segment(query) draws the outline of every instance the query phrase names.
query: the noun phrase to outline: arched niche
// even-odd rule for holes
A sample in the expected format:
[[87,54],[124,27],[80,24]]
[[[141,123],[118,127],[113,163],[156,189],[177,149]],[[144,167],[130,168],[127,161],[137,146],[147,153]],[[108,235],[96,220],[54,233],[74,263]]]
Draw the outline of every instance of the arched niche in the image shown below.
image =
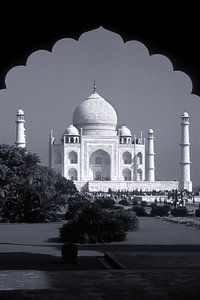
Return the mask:
[[140,151],[137,155],[137,162],[138,164],[142,164],[143,163],[143,159],[142,154]]
[[71,151],[70,153],[69,151],[68,158],[68,162],[71,164],[77,164],[77,153],[75,151]]
[[74,180],[76,181],[77,179],[77,170],[75,168],[71,168],[70,170],[69,168],[68,175],[69,179]]
[[124,181],[131,181],[131,170],[127,168],[122,171],[122,175],[124,179]]
[[131,164],[131,153],[127,151],[125,152],[124,152],[122,157],[124,165],[125,164]]

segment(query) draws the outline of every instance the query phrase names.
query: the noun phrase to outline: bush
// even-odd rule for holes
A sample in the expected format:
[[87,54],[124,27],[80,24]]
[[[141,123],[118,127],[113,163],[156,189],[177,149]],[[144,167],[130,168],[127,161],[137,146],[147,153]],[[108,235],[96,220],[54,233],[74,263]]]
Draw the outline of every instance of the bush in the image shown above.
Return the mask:
[[169,212],[169,208],[166,206],[158,206],[154,205],[156,206],[152,206],[151,213],[150,211],[151,216],[168,216]]
[[90,204],[90,201],[83,197],[83,196],[77,195],[79,196],[69,198],[67,201],[68,206],[67,207],[67,211],[65,215],[65,217],[67,220],[71,220],[76,219],[78,215],[83,208],[83,207],[87,206],[87,208]]
[[165,210],[166,208],[169,212],[171,209],[171,205],[169,204],[164,204]]
[[100,198],[96,200],[95,201],[94,203],[98,204],[100,207],[105,208],[113,208],[115,204],[115,203],[114,199],[107,197],[109,198]]
[[141,206],[145,207],[146,205],[147,207],[147,201],[143,201],[145,200],[141,201]]
[[118,210],[118,214],[114,214],[116,215],[114,216],[118,218],[118,220],[121,220],[121,225],[124,231],[133,231],[138,229],[138,220],[135,212],[133,212],[133,211],[121,208],[122,209]]
[[124,200],[120,200],[118,203],[118,204],[126,206],[130,205],[129,204],[128,200],[122,199]]
[[62,241],[73,243],[85,243],[86,241],[86,240],[84,232],[84,228],[83,228],[82,224],[75,222],[74,220],[63,225],[60,229],[60,237]]
[[200,209],[196,209],[198,210],[195,210],[195,215],[198,217],[200,217]]
[[178,208],[171,209],[171,212],[172,216],[177,217],[182,217],[187,216],[187,208],[185,207],[176,207]]
[[133,211],[128,211],[122,208],[120,209],[104,209],[94,202],[84,206],[82,209],[77,212],[77,216],[71,220],[66,224],[64,224],[60,230],[60,237],[62,241],[74,243],[100,243],[116,241],[123,241],[127,235],[127,231],[132,230],[136,230],[138,225],[138,221],[136,216]]
[[132,202],[133,206],[138,206],[141,202],[142,201],[134,200]]
[[138,216],[146,216],[147,214],[144,207],[140,206],[133,206],[133,209],[132,209],[136,214]]

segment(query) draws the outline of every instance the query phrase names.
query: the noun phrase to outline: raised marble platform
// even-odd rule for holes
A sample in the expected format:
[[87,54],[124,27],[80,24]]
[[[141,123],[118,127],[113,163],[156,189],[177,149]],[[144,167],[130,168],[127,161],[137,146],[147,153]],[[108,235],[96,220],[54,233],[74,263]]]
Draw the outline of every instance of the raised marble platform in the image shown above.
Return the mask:
[[149,191],[154,190],[158,191],[163,190],[169,190],[178,189],[179,185],[179,181],[157,181],[153,182],[145,181],[75,181],[76,188],[80,191],[86,191],[93,192],[100,191],[107,192],[110,187],[113,190],[125,190],[132,191],[138,189],[138,190]]

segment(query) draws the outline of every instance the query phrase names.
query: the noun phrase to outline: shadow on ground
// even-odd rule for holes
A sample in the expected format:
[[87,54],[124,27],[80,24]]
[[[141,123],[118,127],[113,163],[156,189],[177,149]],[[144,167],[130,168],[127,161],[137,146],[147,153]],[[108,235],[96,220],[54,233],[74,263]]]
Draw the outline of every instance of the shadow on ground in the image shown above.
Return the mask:
[[133,247],[131,252],[125,252],[126,246],[124,246],[124,251],[106,253],[115,262],[121,264],[122,269],[107,269],[102,261],[102,257],[93,256],[89,257],[78,257],[78,263],[68,265],[63,263],[61,257],[51,255],[20,252],[4,253],[0,253],[0,300],[9,299],[19,299],[23,300],[32,299],[45,300],[66,299],[75,300],[112,299],[119,300],[123,299],[130,300],[134,299],[155,300],[175,300],[179,299],[196,300],[200,299],[200,249],[194,245],[187,246],[185,245],[174,246],[170,245],[151,246],[138,245]]
[[100,258],[95,256],[91,257],[78,257],[77,263],[73,264],[65,264],[62,259],[62,257],[44,254],[40,254],[20,252],[14,252],[10,253],[0,253],[0,270],[43,270],[47,271],[48,270],[53,271],[66,270],[64,271],[71,270],[104,270],[106,269]]

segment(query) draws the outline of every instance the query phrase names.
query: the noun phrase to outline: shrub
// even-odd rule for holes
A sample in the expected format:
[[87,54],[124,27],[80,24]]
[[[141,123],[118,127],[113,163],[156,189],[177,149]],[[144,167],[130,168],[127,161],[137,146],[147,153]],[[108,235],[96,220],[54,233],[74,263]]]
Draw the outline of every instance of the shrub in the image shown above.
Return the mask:
[[85,198],[84,197],[79,195],[79,196],[69,198],[67,201],[68,205],[67,207],[67,211],[65,215],[65,217],[67,220],[71,220],[76,219],[78,215],[83,208],[83,207],[88,206],[90,205],[90,201]]
[[146,205],[147,207],[147,201],[143,201],[145,200],[141,201],[141,206],[145,207]]
[[170,212],[171,208],[171,205],[169,204],[164,204],[165,209],[169,210]]
[[140,204],[141,202],[137,200],[133,200],[132,202],[133,206],[136,206]]
[[94,203],[98,204],[100,207],[105,208],[113,208],[115,204],[115,203],[114,199],[110,198],[98,198],[100,199],[96,199]]
[[168,216],[169,212],[169,208],[166,206],[152,206],[151,213],[150,211],[151,216]]
[[63,225],[60,229],[60,237],[62,241],[73,243],[84,243],[86,242],[86,238],[85,238],[83,226],[81,226],[81,224],[74,221],[72,221]]
[[195,215],[198,217],[200,217],[200,209],[196,209],[198,210],[195,210]]
[[132,230],[136,230],[138,225],[138,221],[136,216],[133,211],[128,211],[122,208],[120,209],[104,209],[94,202],[84,206],[77,214],[77,217],[72,219],[66,224],[64,224],[60,230],[60,237],[62,241],[76,243],[94,243],[98,242],[100,243],[116,241],[122,241],[126,238],[127,231]]
[[147,214],[144,207],[140,206],[133,206],[133,210],[136,214],[138,216],[146,216]]
[[133,231],[138,229],[138,220],[135,212],[133,212],[133,211],[121,208],[122,209],[118,210],[118,215],[116,215],[114,216],[118,218],[119,221],[121,218],[122,225],[121,225],[124,231]]
[[128,200],[124,199],[122,201],[121,199],[118,203],[118,204],[126,206],[130,205],[129,204]]
[[171,209],[171,214],[175,217],[182,217],[187,216],[187,208],[185,207],[176,207],[178,208]]

